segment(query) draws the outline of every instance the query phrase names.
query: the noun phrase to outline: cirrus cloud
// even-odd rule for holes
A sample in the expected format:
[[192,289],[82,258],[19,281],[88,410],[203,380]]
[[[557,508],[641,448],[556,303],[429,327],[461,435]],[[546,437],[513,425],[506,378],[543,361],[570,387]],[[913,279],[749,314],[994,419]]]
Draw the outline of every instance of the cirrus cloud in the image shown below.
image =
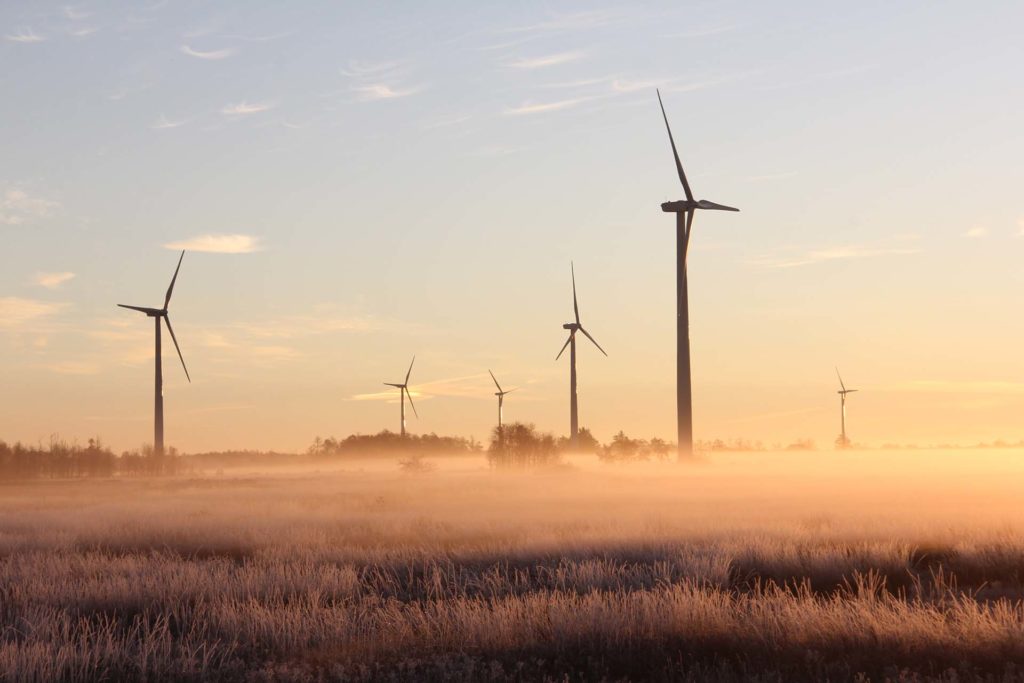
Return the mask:
[[235,54],[237,51],[231,48],[226,48],[218,50],[204,51],[196,50],[187,45],[180,45],[180,51],[185,55],[204,60],[221,60],[229,57]]
[[193,237],[184,240],[168,243],[163,245],[166,249],[194,251],[213,253],[240,254],[257,252],[263,249],[260,238],[254,236],[242,234],[207,234]]
[[66,308],[68,304],[15,297],[0,297],[0,328],[16,328],[21,326],[55,314]]
[[274,108],[274,103],[250,103],[243,101],[239,103],[225,106],[221,109],[222,114],[229,116],[241,116],[264,112]]

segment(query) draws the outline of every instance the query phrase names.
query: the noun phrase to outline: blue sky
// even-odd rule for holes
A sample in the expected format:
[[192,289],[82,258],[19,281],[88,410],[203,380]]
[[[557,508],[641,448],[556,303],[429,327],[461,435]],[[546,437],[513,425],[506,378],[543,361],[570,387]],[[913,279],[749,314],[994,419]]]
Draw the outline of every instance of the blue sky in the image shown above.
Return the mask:
[[168,440],[186,449],[302,446],[315,436],[396,427],[398,407],[376,392],[399,377],[416,352],[421,416],[412,430],[485,435],[494,415],[486,368],[522,390],[508,399],[507,415],[562,433],[567,427],[567,366],[554,361],[571,308],[568,262],[576,263],[583,319],[610,357],[581,348],[581,416],[603,439],[618,431],[667,437],[673,433],[673,225],[658,204],[681,196],[653,90],[660,86],[691,183],[699,196],[742,208],[741,214],[698,215],[690,263],[697,436],[830,441],[837,428],[834,364],[864,390],[850,406],[853,437],[870,442],[1019,438],[1024,379],[1019,353],[1023,241],[1021,7],[1011,3],[862,3],[849,5],[733,3],[289,3],[167,1],[146,3],[5,2],[0,9],[0,136],[0,228],[5,246],[0,278],[0,369],[9,388],[0,399],[0,437],[10,440],[101,435],[123,449],[150,438],[151,327],[113,304],[158,305],[180,247],[188,248],[171,314],[195,381],[190,386],[166,354]]

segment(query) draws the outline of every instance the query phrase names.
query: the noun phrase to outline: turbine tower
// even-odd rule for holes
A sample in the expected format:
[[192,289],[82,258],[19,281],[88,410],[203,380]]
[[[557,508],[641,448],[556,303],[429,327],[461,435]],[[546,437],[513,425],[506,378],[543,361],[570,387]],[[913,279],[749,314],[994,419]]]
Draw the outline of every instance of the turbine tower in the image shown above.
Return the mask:
[[503,400],[504,396],[516,390],[515,388],[505,391],[501,388],[492,371],[488,370],[488,371],[498,390],[495,394],[498,398],[498,423],[499,433],[503,426]]
[[686,199],[661,203],[662,212],[676,213],[677,275],[677,421],[679,459],[692,457],[693,449],[692,402],[689,333],[688,291],[686,265],[687,252],[695,211],[699,209],[704,210],[740,211],[735,208],[704,200],[695,200],[685,174],[678,154],[660,95],[658,90],[658,97],[673,153],[676,167]]
[[183,257],[185,252],[183,250],[168,289],[165,296],[165,300],[162,309],[117,304],[121,307],[141,312],[154,319],[155,325],[155,383],[154,406],[154,454],[158,456],[163,455],[164,449],[163,386],[161,340],[161,319],[166,324],[178,354],[187,378],[190,384],[190,377],[169,319],[168,308]]
[[847,389],[844,384],[837,367],[836,370],[841,389],[837,392],[841,398],[841,433],[837,441],[838,448],[847,448],[851,445],[846,433],[846,398],[847,394],[857,392],[857,389]]
[[401,428],[400,432],[402,437],[406,436],[405,399],[408,395],[409,402],[417,419],[418,415],[408,389],[408,384],[412,369],[415,359],[415,355],[413,357],[403,383],[384,383],[385,385],[395,387],[400,389],[401,405]]
[[573,288],[574,322],[563,324],[563,329],[569,330],[569,337],[556,357],[556,361],[561,357],[566,347],[570,347],[570,443],[573,448],[577,448],[579,427],[578,418],[576,354],[576,331],[582,332],[607,358],[607,354],[590,334],[581,325],[576,293],[573,264],[571,263],[572,282]]

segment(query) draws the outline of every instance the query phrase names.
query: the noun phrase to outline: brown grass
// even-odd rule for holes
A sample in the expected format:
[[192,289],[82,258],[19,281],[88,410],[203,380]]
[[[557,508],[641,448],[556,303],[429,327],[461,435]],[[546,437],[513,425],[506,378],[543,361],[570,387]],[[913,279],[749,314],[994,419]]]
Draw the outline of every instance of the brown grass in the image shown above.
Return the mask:
[[419,475],[402,474],[395,465],[329,472],[287,472],[166,480],[32,483],[0,486],[0,676],[5,680],[545,680],[854,680],[1018,680],[1024,657],[1024,513],[1019,509],[1020,453],[970,456],[971,470],[944,454],[815,454],[726,457],[691,467],[600,468],[589,463],[544,472],[498,475],[464,461]]

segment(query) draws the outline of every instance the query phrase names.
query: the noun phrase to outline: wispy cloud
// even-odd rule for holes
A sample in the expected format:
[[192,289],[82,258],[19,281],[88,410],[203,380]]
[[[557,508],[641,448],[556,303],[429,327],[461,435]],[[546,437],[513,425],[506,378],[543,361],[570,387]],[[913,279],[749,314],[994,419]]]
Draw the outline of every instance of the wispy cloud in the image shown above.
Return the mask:
[[981,238],[987,236],[989,232],[988,229],[982,226],[973,226],[964,233],[963,232],[963,236],[969,238]]
[[54,315],[66,308],[68,304],[15,297],[0,297],[0,328],[17,328],[29,323]]
[[507,67],[519,69],[537,69],[549,67],[577,61],[583,57],[584,53],[577,51],[572,52],[565,52],[543,56],[528,58],[522,58],[511,62],[505,63]]
[[752,265],[770,268],[790,268],[817,264],[826,262],[854,260],[878,256],[893,255],[907,255],[919,253],[920,249],[910,245],[843,245],[839,246],[799,251],[791,248],[781,250],[777,253],[759,257],[751,261]]
[[90,17],[91,13],[72,6],[65,6],[63,9],[63,14],[65,18],[74,21],[78,21],[86,19]]
[[236,54],[236,50],[232,48],[225,48],[217,50],[207,51],[202,51],[196,50],[187,45],[181,45],[179,49],[184,54],[196,58],[204,60],[222,60]]
[[250,103],[243,101],[239,103],[225,106],[221,109],[222,114],[229,116],[243,116],[267,111],[277,106],[273,103]]
[[157,121],[149,127],[154,130],[163,130],[174,129],[185,125],[189,122],[186,120],[169,120],[162,114]]
[[359,101],[370,101],[403,98],[420,92],[424,86],[416,86],[405,88],[393,88],[387,84],[379,83],[353,87]]
[[50,273],[40,272],[35,275],[33,279],[34,284],[49,289],[54,290],[75,277],[75,273],[69,272],[64,272]]
[[916,380],[893,385],[889,390],[938,393],[1004,394],[1024,394],[1024,382],[1004,381],[921,380]]
[[622,18],[621,13],[609,10],[592,10],[558,15],[554,15],[546,19],[536,23],[508,29],[504,32],[512,33],[533,32],[566,32],[588,30],[609,25]]
[[56,202],[32,196],[18,187],[11,187],[0,193],[0,225],[21,225],[36,219],[48,216],[52,209],[57,206]]
[[527,102],[513,108],[506,109],[505,113],[509,115],[527,115],[554,112],[572,108],[587,101],[594,99],[593,97],[582,97],[542,103]]
[[261,239],[254,236],[242,234],[208,234],[197,236],[180,241],[164,244],[165,248],[173,250],[183,250],[213,253],[242,254],[262,251]]
[[82,27],[71,29],[67,32],[73,37],[79,37],[77,38],[86,37],[92,35],[98,32],[99,29],[91,26]]
[[[493,385],[490,377],[486,372],[422,382],[411,382],[409,391],[413,398],[419,400],[426,400],[437,397],[488,398],[493,390]],[[375,401],[396,402],[400,399],[397,390],[390,387],[375,392],[355,394],[349,398],[355,401]]]
[[98,365],[94,363],[67,360],[45,365],[42,368],[58,374],[82,376],[85,375],[94,375],[99,373],[100,369]]
[[33,29],[28,28],[26,29],[21,29],[15,34],[9,34],[5,35],[5,39],[11,42],[26,44],[45,42],[45,38],[35,33]]
[[398,99],[410,96],[420,92],[426,88],[426,84],[409,84],[409,66],[407,62],[401,61],[371,62],[351,60],[346,68],[341,69],[341,73],[352,81],[351,88],[357,100],[363,102]]

